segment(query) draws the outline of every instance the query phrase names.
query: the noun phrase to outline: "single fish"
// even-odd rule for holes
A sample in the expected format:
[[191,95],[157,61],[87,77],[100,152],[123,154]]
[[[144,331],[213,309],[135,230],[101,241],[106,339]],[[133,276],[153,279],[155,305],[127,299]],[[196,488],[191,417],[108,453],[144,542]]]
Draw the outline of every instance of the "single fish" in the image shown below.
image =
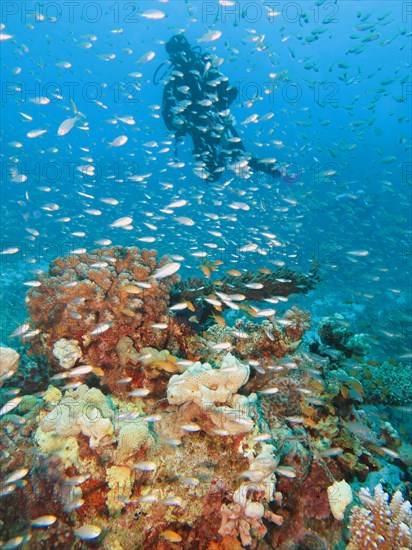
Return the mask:
[[48,527],[52,525],[57,521],[57,517],[53,515],[45,515],[37,518],[31,521],[31,525],[34,527],[41,528]]
[[169,325],[166,323],[155,323],[148,326],[153,329],[162,330],[163,330],[167,329]]
[[227,350],[228,349],[232,348],[232,344],[229,342],[220,342],[222,343],[218,343],[211,346],[211,348],[217,351]]
[[107,323],[103,323],[99,324],[94,330],[90,332],[90,336],[99,335],[105,332],[112,327],[114,323],[110,322],[105,322]]
[[141,56],[138,60],[137,63],[145,63],[151,61],[155,56],[156,55],[155,52],[151,51],[150,51]]
[[139,388],[129,393],[129,397],[146,397],[150,392],[151,391],[145,388]]
[[69,133],[73,128],[76,122],[79,118],[78,114],[75,116],[67,119],[62,122],[59,127],[57,131],[57,135],[62,136],[63,136]]
[[19,405],[22,400],[22,396],[18,396],[9,401],[0,408],[0,416],[10,413],[11,411]]
[[74,532],[75,536],[82,540],[92,540],[96,538],[100,535],[102,529],[98,526],[89,524],[86,524],[79,528],[75,529],[74,528]]
[[80,498],[77,499],[72,501],[70,501],[65,507],[64,505],[63,511],[67,513],[69,513],[81,507],[84,503],[85,502],[84,499]]
[[183,540],[181,536],[177,533],[171,530],[164,530],[160,535],[163,539],[169,542],[180,542]]
[[159,422],[162,418],[162,416],[160,415],[151,415],[144,417],[141,419],[145,422]]
[[26,476],[29,470],[26,468],[21,468],[8,475],[4,480],[3,482],[4,484],[8,484],[13,483],[22,479]]
[[2,550],[13,550],[17,548],[24,542],[25,538],[24,536],[19,536],[12,538],[5,542],[1,547]]
[[115,138],[112,142],[108,142],[111,147],[118,147],[122,146],[128,141],[128,137],[124,135],[122,135]]
[[180,269],[181,264],[177,262],[174,262],[167,264],[161,268],[156,271],[152,276],[155,279],[161,279],[174,274],[175,273]]
[[161,503],[167,506],[177,506],[181,507],[182,505],[182,501],[181,497],[172,495],[161,501]]
[[158,498],[154,495],[152,494],[149,494],[139,497],[138,501],[141,503],[148,503],[148,504],[157,502]]
[[259,392],[265,395],[273,395],[279,392],[279,388],[275,387],[268,387],[270,388],[261,389],[263,390],[258,390]]
[[151,472],[156,470],[157,469],[157,465],[153,462],[147,461],[141,461],[134,465],[133,468],[143,472]]
[[90,478],[90,474],[82,474],[78,475],[64,478],[63,483],[66,485],[75,486],[80,485],[86,481]]
[[285,466],[280,466],[276,468],[275,467],[275,472],[279,474],[280,475],[290,478],[294,478],[296,477],[296,473],[293,468]]
[[343,453],[344,451],[345,450],[340,447],[332,447],[320,453],[322,457],[332,457],[337,456]]
[[197,432],[201,430],[201,428],[198,424],[194,423],[187,423],[189,424],[184,424],[179,426],[181,429],[187,432],[192,433]]
[[198,40],[199,43],[207,43],[212,42],[217,40],[222,36],[222,32],[218,30],[214,30],[216,31],[210,31],[204,35],[199,39]]

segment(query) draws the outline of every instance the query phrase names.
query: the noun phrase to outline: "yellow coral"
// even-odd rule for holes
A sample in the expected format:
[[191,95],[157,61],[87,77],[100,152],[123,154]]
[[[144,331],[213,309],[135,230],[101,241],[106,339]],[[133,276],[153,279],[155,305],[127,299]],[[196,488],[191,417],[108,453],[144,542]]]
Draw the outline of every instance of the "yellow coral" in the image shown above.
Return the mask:
[[35,434],[35,439],[39,447],[40,451],[43,455],[53,455],[60,458],[65,468],[72,466],[79,468],[80,466],[79,451],[79,447],[75,437],[62,437],[52,433],[43,432],[39,426]]
[[90,447],[97,446],[103,439],[112,437],[114,430],[112,422],[114,414],[108,405],[105,397],[100,390],[93,388],[89,389],[86,385],[82,385],[77,390],[68,392],[65,396],[41,421],[40,427],[43,432],[51,432],[61,437],[68,437],[75,436],[80,432],[89,437]]
[[57,388],[51,385],[49,385],[43,397],[44,401],[47,403],[57,403],[61,400],[62,396],[62,392]]
[[106,503],[111,515],[115,515],[119,513],[124,506],[124,501],[130,498],[135,477],[133,469],[123,466],[114,466],[106,469],[106,480],[109,486],[110,490],[108,494]]

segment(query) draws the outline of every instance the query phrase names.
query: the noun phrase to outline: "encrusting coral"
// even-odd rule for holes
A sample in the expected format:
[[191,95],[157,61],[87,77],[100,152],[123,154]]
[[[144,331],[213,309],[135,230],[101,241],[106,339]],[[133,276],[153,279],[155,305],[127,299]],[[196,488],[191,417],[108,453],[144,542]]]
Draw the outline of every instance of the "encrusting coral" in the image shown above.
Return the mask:
[[382,484],[375,486],[373,497],[368,489],[362,488],[359,495],[364,506],[357,506],[353,507],[349,526],[351,538],[346,550],[409,550],[412,546],[412,522],[411,505],[410,501],[405,501],[400,491],[395,491],[389,503],[389,495],[383,491]]
[[404,405],[412,403],[412,365],[399,363],[395,365],[389,361],[384,361],[383,363],[375,365],[366,365],[358,375],[360,381],[371,402],[378,403],[385,403],[395,405]]
[[148,424],[138,418],[132,421],[125,421],[119,424],[121,425],[118,436],[118,445],[116,453],[116,462],[120,464],[135,453],[145,444],[151,444],[152,439],[149,432]]
[[351,488],[349,484],[344,480],[340,481],[335,481],[332,485],[328,487],[327,492],[331,511],[334,517],[339,521],[343,520],[345,511],[348,505],[352,502],[353,496]]

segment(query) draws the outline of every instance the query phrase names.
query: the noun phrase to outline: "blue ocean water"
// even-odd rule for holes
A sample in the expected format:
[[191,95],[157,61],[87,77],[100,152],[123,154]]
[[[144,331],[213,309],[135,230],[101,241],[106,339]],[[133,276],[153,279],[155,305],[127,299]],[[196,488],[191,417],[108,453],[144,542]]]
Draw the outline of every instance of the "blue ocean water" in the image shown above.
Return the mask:
[[[313,291],[274,305],[278,318],[293,304],[311,313],[314,327],[304,338],[318,340],[317,325],[322,318],[340,314],[354,333],[363,333],[371,349],[366,358],[373,364],[387,360],[409,366],[412,356],[412,268],[411,41],[412,6],[410,2],[367,0],[322,0],[290,2],[215,0],[40,2],[2,1],[1,6],[1,184],[0,303],[2,319],[0,341],[5,346],[20,345],[10,335],[27,320],[26,293],[55,258],[115,245],[154,249],[181,263],[180,276],[202,278],[209,267],[219,264],[212,278],[222,278],[230,269],[253,273],[264,267],[273,271],[284,266],[306,273],[316,269],[321,280]],[[188,135],[175,147],[175,138],[166,128],[161,112],[163,87],[170,75],[165,44],[175,33],[184,33],[190,44],[210,54],[238,94],[230,110],[246,150],[260,159],[275,159],[283,177],[275,179],[261,173],[237,173],[228,165],[216,182],[207,182],[196,169],[192,140]],[[230,311],[225,317],[233,325],[244,312]],[[117,228],[115,221],[124,216],[131,219]]]

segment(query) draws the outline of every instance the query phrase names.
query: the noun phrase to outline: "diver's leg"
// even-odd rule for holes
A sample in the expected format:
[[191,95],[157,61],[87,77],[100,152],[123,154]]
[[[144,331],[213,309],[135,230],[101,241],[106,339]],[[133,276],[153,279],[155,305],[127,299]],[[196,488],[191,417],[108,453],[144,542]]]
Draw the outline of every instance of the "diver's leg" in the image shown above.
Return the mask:
[[205,169],[208,175],[207,180],[213,182],[217,181],[219,178],[219,173],[215,171],[218,168],[217,153],[216,147],[205,139],[205,136],[196,132],[192,134],[192,138],[194,147],[193,154],[196,158],[203,162],[205,166]]

